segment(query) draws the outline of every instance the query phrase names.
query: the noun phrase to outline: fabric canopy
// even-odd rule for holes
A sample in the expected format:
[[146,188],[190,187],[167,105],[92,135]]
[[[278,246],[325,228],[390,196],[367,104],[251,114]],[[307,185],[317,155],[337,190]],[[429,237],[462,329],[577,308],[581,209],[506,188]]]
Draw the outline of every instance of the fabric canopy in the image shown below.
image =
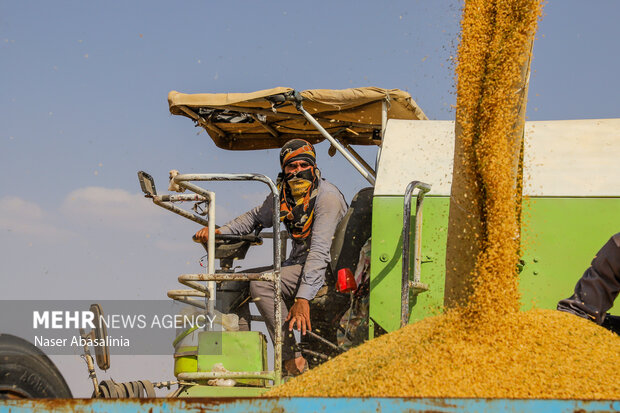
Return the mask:
[[[321,142],[325,138],[296,109],[294,99],[295,91],[290,88],[280,87],[251,93],[185,94],[172,90],[168,96],[169,107],[171,114],[189,117],[206,130],[218,147],[233,150],[245,150],[279,148],[287,141],[293,138],[303,138],[313,143]],[[379,144],[381,140],[380,136],[383,100],[387,102],[387,118],[417,120],[428,119],[408,93],[397,89],[383,89],[372,87],[337,90],[319,89],[304,91],[296,95],[301,97],[304,109],[309,113],[335,138],[347,144],[368,145]]]

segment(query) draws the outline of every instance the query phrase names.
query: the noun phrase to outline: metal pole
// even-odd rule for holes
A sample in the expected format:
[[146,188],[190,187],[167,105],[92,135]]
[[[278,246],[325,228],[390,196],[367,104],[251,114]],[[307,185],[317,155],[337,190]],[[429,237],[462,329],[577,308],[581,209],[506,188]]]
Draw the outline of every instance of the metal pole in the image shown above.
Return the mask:
[[382,102],[381,125],[381,136],[383,140],[385,136],[385,132],[387,124],[387,114],[388,110],[387,105],[387,100],[384,99]]
[[[208,201],[208,219],[207,226],[208,230],[207,253],[207,274],[215,274],[215,193],[202,188],[189,182],[185,182],[182,180],[177,180],[178,175],[173,179],[178,185],[193,192],[203,196]],[[207,310],[207,316],[212,320],[215,314],[215,305],[216,283],[213,281],[207,281],[206,286],[205,303]],[[210,331],[212,327],[210,323],[205,326],[206,331]],[[185,284],[191,287],[195,289],[195,286]]]
[[208,221],[201,217],[192,214],[187,211],[180,208],[174,205],[169,204],[161,200],[160,201],[160,197],[153,197],[153,203],[170,211],[204,226],[208,226]]
[[[215,274],[215,224],[216,220],[215,213],[215,192],[205,191],[209,194],[208,201],[208,233],[209,237],[207,245],[208,262],[207,271],[208,274]],[[207,287],[209,294],[207,304],[207,312],[209,319],[213,320],[215,313],[216,287],[216,281],[207,281]],[[207,323],[208,325],[207,329],[211,330],[213,323]]]
[[319,122],[314,119],[303,107],[301,103],[297,103],[296,106],[298,111],[321,133],[332,145],[335,148],[347,159],[360,174],[374,186],[375,182],[375,179],[372,174],[365,170],[361,164],[334,138],[321,126]]
[[275,298],[274,302],[275,318],[275,327],[274,362],[274,374],[275,376],[274,385],[279,385],[281,381],[282,359],[282,350],[283,340],[282,336],[281,303],[282,299],[281,288],[281,263],[282,259],[281,254],[280,222],[279,197],[279,191],[270,179],[268,183],[272,189],[273,212],[272,221],[273,219],[274,249],[273,253],[274,259],[275,287]]

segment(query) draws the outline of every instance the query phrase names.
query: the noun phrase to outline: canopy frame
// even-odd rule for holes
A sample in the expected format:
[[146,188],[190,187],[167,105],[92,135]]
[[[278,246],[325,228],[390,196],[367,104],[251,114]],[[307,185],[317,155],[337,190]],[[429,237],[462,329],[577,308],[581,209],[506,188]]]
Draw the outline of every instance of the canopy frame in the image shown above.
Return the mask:
[[[217,146],[227,149],[248,149],[281,147],[287,140],[299,135],[315,144],[324,138],[330,142],[330,156],[338,152],[374,187],[377,172],[351,147],[351,143],[365,145],[374,144],[380,147],[389,115],[396,118],[427,119],[422,111],[405,91],[371,88],[346,89],[341,91],[315,90],[301,92],[288,88],[276,88],[247,94],[209,94],[187,95],[172,91],[169,95],[170,112],[189,117],[199,126],[205,129],[213,139]],[[303,106],[306,101],[310,103],[310,109]]]
[[296,108],[331,144],[337,151],[341,153],[350,164],[374,187],[376,179],[376,174],[371,168],[369,172],[356,158],[361,158],[358,153],[356,157],[355,157],[321,126],[319,122],[310,115],[303,107],[301,101],[296,101]]

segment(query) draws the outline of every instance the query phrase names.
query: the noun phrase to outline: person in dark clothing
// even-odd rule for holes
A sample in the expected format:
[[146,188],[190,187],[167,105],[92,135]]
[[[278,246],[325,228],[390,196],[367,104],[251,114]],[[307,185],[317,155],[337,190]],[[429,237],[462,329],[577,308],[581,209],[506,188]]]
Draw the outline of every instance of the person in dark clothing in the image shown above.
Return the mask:
[[607,311],[613,306],[614,302],[620,291],[620,232],[611,237],[595,256],[590,265],[576,285],[572,296],[559,302],[557,308],[558,310],[571,313],[581,317],[589,319],[615,332],[620,335],[620,317],[608,315]]

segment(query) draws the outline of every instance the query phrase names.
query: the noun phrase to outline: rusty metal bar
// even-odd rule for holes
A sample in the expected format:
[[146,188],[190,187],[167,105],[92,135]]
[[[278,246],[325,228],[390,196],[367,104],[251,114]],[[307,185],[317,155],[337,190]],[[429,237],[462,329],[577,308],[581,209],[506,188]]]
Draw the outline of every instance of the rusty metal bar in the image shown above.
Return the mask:
[[[193,290],[170,290],[167,292],[167,296],[172,299],[176,301],[191,305],[195,307],[200,308],[204,310],[208,310],[208,309],[204,302],[206,300],[208,292],[206,293],[192,289]],[[199,297],[203,298],[203,301],[199,301],[188,297]]]
[[207,295],[209,294],[209,291],[205,285],[192,281],[182,280],[184,281],[179,280],[182,284],[199,291]]
[[275,276],[274,272],[270,271],[269,272],[257,273],[222,273],[206,274],[202,273],[196,274],[184,274],[178,277],[179,283],[185,284],[189,281],[241,281],[245,280],[256,281],[275,281]]
[[208,226],[208,220],[193,214],[174,205],[169,204],[165,202],[160,199],[162,197],[153,197],[153,203],[170,211],[204,226]]
[[187,298],[183,296],[172,296],[168,293],[168,297],[176,301],[193,306],[199,308],[203,310],[208,310],[207,305],[203,302],[205,301],[200,301],[193,299]]
[[172,295],[177,296],[191,296],[204,297],[205,293],[193,289],[189,290],[168,290],[167,295],[171,298]]
[[175,202],[192,201],[203,202],[208,200],[204,197],[197,194],[184,194],[172,195],[167,194],[163,195],[156,195],[151,198],[156,199],[162,202]]
[[[294,412],[381,412],[385,413],[438,411],[448,413],[477,412],[542,412],[549,413],[572,412],[614,412],[620,410],[620,400],[538,399],[448,398],[356,397],[265,397],[244,398],[232,397],[228,398],[179,398],[123,399],[42,399],[4,400],[0,402],[0,413],[48,411],[109,412],[168,412],[181,411],[223,413]],[[189,383],[179,383],[184,386]]]

